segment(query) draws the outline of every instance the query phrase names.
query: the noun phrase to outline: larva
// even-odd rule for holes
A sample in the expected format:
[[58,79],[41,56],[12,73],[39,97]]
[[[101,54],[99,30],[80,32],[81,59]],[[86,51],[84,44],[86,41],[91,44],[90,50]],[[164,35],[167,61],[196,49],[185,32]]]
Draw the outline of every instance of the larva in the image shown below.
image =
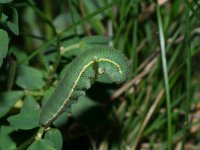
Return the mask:
[[54,92],[50,97],[48,101],[42,109],[39,122],[42,125],[46,127],[50,125],[55,119],[59,117],[64,110],[68,107],[70,107],[70,101],[74,101],[78,99],[78,97],[84,95],[86,90],[90,88],[92,84],[96,81],[101,74],[106,73],[111,80],[116,83],[121,83],[127,79],[128,75],[128,66],[126,57],[122,53],[118,51],[113,48],[106,46],[93,46],[93,47],[84,52],[73,61],[64,76],[58,84]]

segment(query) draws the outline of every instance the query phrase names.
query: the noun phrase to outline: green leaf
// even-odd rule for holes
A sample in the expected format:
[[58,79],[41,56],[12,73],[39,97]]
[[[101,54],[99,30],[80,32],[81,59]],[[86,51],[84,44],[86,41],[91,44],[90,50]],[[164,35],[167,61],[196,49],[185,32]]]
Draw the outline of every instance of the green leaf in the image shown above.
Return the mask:
[[8,48],[9,38],[7,32],[1,29],[0,30],[0,37],[2,37],[0,41],[0,52],[3,57],[5,57],[7,54]]
[[53,148],[53,145],[50,141],[42,139],[41,140],[37,140],[32,143],[27,149],[28,150],[55,150],[57,149]]
[[111,38],[109,37],[98,35],[94,35],[96,36],[88,36],[83,38],[82,41],[87,44],[108,44],[111,40]]
[[0,93],[0,118],[7,114],[15,103],[16,103],[16,101],[20,99],[24,94],[22,91],[9,91],[11,92]]
[[9,50],[9,52],[14,54],[17,60],[17,62],[19,62],[20,63],[28,57],[26,53],[24,53],[26,52],[18,49],[20,48],[14,47],[10,47]]
[[10,123],[11,124],[17,128],[19,129],[26,130],[32,129],[39,126],[38,121],[37,119],[37,123],[36,121],[36,117],[38,119],[39,115],[37,112],[37,115],[34,111],[32,115],[30,112],[27,114],[20,114],[9,117],[8,120]]
[[11,134],[14,130],[15,132],[15,128],[11,126],[0,126],[0,144],[1,142],[0,147],[0,149],[3,150],[12,150],[16,148],[16,145],[14,141],[11,136]]
[[48,131],[45,135],[44,139],[49,140],[47,141],[51,141],[51,143],[53,143],[54,148],[57,150],[62,150],[62,143],[63,141],[61,132],[57,129],[52,129]]
[[60,14],[57,16],[56,17],[53,22],[54,26],[56,27],[57,31],[61,31],[64,30],[67,25],[71,24],[72,20],[69,12],[64,13]]
[[19,33],[18,17],[18,13],[16,9],[14,7],[13,10],[13,16],[12,20],[7,22],[7,24],[10,30],[16,35],[20,34]]
[[2,12],[1,18],[1,22],[4,23],[7,21],[8,17],[7,15]]
[[0,3],[10,3],[14,0],[0,0]]
[[26,96],[26,98],[25,98],[23,107],[21,111],[21,113],[25,113],[34,111],[38,111],[40,107],[36,101],[32,96]]
[[71,39],[63,42],[62,45],[62,47],[64,47],[61,52],[61,56],[62,55],[66,56],[64,57],[77,56],[79,55],[90,48],[95,45],[108,45],[108,44],[111,40],[111,38],[109,37],[98,35],[94,35],[96,36],[88,36],[81,39],[76,37],[76,38]]
[[1,36],[0,43],[0,67],[1,67],[3,60],[3,58],[5,58],[7,54],[8,49],[9,39],[7,32],[1,29],[0,30],[0,38]]
[[26,130],[28,129],[32,129],[39,126],[38,120],[39,120],[40,109],[39,106],[33,97],[29,96],[28,95],[25,99],[24,105],[20,113],[16,115],[12,116],[8,118],[9,123],[14,126],[18,129],[22,129]]
[[61,51],[61,55],[65,55],[67,57],[75,55],[80,54],[80,49],[83,45],[83,43],[82,43],[80,38],[79,37],[76,37],[72,38],[68,40],[63,41],[62,44],[63,49]]
[[35,90],[40,89],[43,87],[45,83],[43,79],[43,75],[41,71],[32,67],[27,66],[25,65],[21,65],[20,67],[19,65],[16,81],[17,85],[25,89],[31,90]]

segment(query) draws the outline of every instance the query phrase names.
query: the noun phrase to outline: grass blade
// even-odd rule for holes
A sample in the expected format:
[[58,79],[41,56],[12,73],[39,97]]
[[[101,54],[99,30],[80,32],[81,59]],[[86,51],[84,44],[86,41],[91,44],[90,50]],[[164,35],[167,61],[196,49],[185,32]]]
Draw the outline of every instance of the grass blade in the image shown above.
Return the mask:
[[167,130],[168,134],[168,150],[171,150],[172,148],[172,127],[171,110],[171,104],[170,95],[169,82],[167,68],[166,52],[165,47],[165,41],[163,31],[162,21],[161,18],[159,5],[157,5],[157,15],[159,31],[159,35],[161,50],[161,55],[163,71],[164,77],[164,81],[166,93],[167,110],[167,118],[168,132]]
[[185,22],[186,20],[185,29],[185,39],[184,43],[185,45],[186,61],[186,71],[185,75],[186,79],[186,91],[185,108],[185,120],[184,137],[182,146],[182,150],[184,149],[187,136],[189,127],[190,127],[189,116],[190,103],[191,93],[191,55],[190,38],[190,24],[189,9],[187,4],[185,0]]

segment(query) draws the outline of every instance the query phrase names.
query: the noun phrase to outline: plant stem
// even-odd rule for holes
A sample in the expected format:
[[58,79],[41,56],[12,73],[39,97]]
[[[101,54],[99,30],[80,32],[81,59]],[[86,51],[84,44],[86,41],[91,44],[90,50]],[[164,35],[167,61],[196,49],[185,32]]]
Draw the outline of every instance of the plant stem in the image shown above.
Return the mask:
[[[45,15],[47,19],[51,22],[52,18],[51,2],[51,0],[44,0],[43,3]],[[46,23],[44,27],[46,36],[47,39],[51,39],[53,35],[52,28],[47,24]],[[55,27],[53,30],[55,31]]]
[[7,86],[7,90],[11,90],[13,86],[15,78],[16,73],[17,65],[15,58],[14,59],[12,55],[8,58],[10,59],[9,62],[10,60],[10,65],[8,75]]
[[185,124],[183,140],[182,149],[183,150],[185,149],[185,144],[189,127],[190,127],[189,116],[190,103],[191,93],[191,55],[190,38],[190,25],[189,10],[186,3],[185,4],[185,18],[186,22],[185,31],[185,45],[186,49],[185,47],[186,57],[186,75],[185,73],[186,81],[186,94],[185,105],[186,103],[185,108]]
[[45,128],[44,127],[40,127],[35,137],[35,140],[40,140],[42,137],[45,131]]
[[44,127],[40,127],[38,131],[23,143],[14,150],[23,150],[27,148],[28,146],[34,142],[34,140],[40,140],[42,137],[45,131],[45,128]]
[[172,148],[172,136],[173,138],[172,131],[172,127],[171,110],[171,104],[170,91],[169,84],[167,64],[166,56],[165,43],[164,35],[163,31],[162,22],[161,18],[159,5],[157,5],[157,15],[159,31],[160,44],[161,48],[161,53],[162,63],[164,79],[165,88],[166,94],[167,112],[168,134],[168,150],[171,150]]
[[57,38],[57,54],[55,58],[55,62],[53,66],[53,68],[54,69],[50,70],[49,74],[49,78],[46,83],[46,86],[44,86],[48,88],[51,83],[53,74],[55,73],[59,65],[61,57],[60,46],[61,48],[60,43],[60,35],[58,35]]

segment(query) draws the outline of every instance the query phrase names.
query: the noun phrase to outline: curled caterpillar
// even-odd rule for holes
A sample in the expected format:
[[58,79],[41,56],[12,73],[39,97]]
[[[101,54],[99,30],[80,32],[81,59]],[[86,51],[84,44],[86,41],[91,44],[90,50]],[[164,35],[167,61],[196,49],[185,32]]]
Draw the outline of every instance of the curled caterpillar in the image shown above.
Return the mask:
[[117,83],[121,83],[127,79],[128,75],[128,65],[126,57],[122,53],[118,51],[113,48],[106,46],[94,46],[77,57],[71,64],[69,68],[66,73],[62,79],[58,84],[54,92],[50,97],[48,101],[42,109],[39,122],[42,126],[48,127],[52,122],[58,118],[67,107],[70,107],[70,103],[76,101],[79,96],[83,96],[86,90],[90,88],[93,83],[97,80],[100,75],[105,73],[113,82]]

